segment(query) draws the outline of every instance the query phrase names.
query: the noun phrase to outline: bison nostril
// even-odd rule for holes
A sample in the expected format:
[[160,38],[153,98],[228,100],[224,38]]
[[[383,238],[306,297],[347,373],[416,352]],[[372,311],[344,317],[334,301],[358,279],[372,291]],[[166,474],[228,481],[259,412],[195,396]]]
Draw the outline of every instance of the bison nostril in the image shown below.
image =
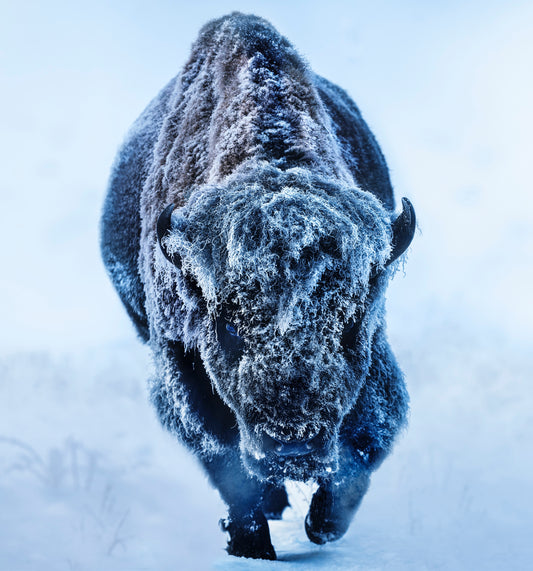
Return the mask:
[[263,447],[265,451],[273,453],[279,456],[300,456],[308,454],[317,448],[318,437],[305,440],[283,440],[275,438],[263,432],[262,439]]

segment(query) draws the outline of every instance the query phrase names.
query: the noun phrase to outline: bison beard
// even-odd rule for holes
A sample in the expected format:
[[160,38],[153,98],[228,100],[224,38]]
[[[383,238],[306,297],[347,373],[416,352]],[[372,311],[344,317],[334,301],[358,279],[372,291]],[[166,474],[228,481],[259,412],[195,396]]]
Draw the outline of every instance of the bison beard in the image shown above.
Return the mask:
[[230,534],[228,553],[240,556],[275,559],[266,519],[279,518],[288,503],[284,479],[315,480],[319,484],[305,521],[306,534],[315,544],[335,540],[344,534],[369,485],[370,476],[390,450],[395,436],[405,423],[408,399],[402,376],[385,336],[384,293],[399,258],[410,244],[415,228],[414,209],[405,198],[401,215],[394,217],[394,200],[386,163],[376,142],[354,103],[343,90],[312,73],[288,41],[262,19],[235,13],[205,25],[182,72],[165,87],[134,124],[115,161],[102,218],[102,253],[108,272],[140,336],[154,351],[155,373],[150,382],[151,397],[162,423],[197,455],[230,510],[221,527]]

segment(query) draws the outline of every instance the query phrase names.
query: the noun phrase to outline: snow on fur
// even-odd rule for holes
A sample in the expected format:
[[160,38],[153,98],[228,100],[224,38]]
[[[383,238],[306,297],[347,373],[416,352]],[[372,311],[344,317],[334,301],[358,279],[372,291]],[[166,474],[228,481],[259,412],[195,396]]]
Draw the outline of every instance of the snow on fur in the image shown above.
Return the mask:
[[[170,368],[164,340],[179,340],[189,349],[197,349],[216,390],[238,419],[244,461],[253,469],[251,458],[260,454],[258,435],[261,431],[283,438],[309,438],[323,429],[337,435],[342,420],[355,403],[370,368],[374,333],[383,329],[383,291],[388,280],[384,265],[390,253],[390,205],[392,200],[386,193],[377,198],[357,185],[356,176],[362,168],[349,150],[351,141],[323,103],[329,97],[337,97],[358,119],[361,115],[343,91],[313,74],[288,41],[261,19],[236,14],[205,25],[180,76],[171,82],[147,112],[152,119],[154,106],[163,115],[140,198],[141,222],[139,268],[146,296],[146,312],[157,369],[151,391],[163,421],[202,456],[211,456],[221,445],[194,410],[180,384],[180,372]],[[236,327],[247,348],[238,363],[229,362],[217,340],[216,320],[223,314]],[[180,268],[172,267],[161,253],[155,235],[156,219],[169,203],[177,205],[172,216],[172,231],[165,240],[166,250],[180,254]],[[341,345],[342,332],[353,318],[362,321],[357,342],[346,352]],[[383,275],[369,292],[370,276],[380,271]],[[292,474],[295,478],[310,473],[303,467]],[[377,145],[371,136],[362,147]],[[402,382],[399,371],[395,372],[395,382]]]
[[[265,496],[265,479],[280,486],[286,477],[301,480],[331,477],[344,486],[354,511],[368,484],[368,474],[380,464],[405,420],[408,400],[402,376],[386,340],[384,316],[384,292],[394,266],[387,263],[393,250],[392,215],[394,201],[386,163],[376,142],[354,103],[343,90],[314,74],[289,43],[262,19],[235,13],[205,25],[182,72],[161,91],[133,127],[115,163],[102,221],[102,252],[111,277],[142,339],[149,342],[154,354],[155,372],[150,383],[151,397],[163,424],[197,454],[234,516],[236,511],[265,528],[264,514],[253,512]],[[267,441],[316,442],[312,453],[274,458],[265,447]],[[171,204],[173,210],[159,244],[156,229],[160,215]],[[269,557],[268,541],[258,553]]]
[[[364,337],[366,345],[357,354],[357,359],[365,355],[356,372],[345,357],[340,341],[344,327],[364,305],[369,294],[369,274],[384,265],[389,253],[389,216],[373,196],[336,183],[328,182],[302,169],[281,170],[266,166],[230,178],[224,186],[204,187],[193,194],[185,207],[176,210],[173,215],[173,230],[166,241],[167,251],[180,253],[181,271],[176,271],[162,255],[156,257],[158,307],[163,309],[160,319],[166,335],[199,347],[218,391],[241,420],[243,437],[252,421],[255,428],[287,438],[310,438],[324,428],[334,433],[344,415],[354,403],[369,366],[369,352],[372,335],[383,315],[368,320]],[[229,366],[216,338],[215,319],[223,310],[246,343],[246,351],[238,366]],[[169,312],[167,302],[173,295],[178,306]]]
[[305,522],[309,540],[320,543],[342,537],[369,484],[369,474],[380,465],[406,418],[408,399],[402,376],[385,336],[384,293],[396,260],[412,239],[414,211],[392,221],[394,201],[386,164],[377,143],[354,103],[343,90],[312,73],[293,47],[264,20],[236,13],[205,25],[181,74],[167,85],[136,122],[115,162],[102,220],[102,253],[111,278],[140,335],[153,349],[155,372],[150,382],[151,397],[163,425],[195,452],[230,510],[223,528],[231,534],[227,550],[234,555],[275,559],[266,517],[279,517],[288,503],[284,480],[319,481]]

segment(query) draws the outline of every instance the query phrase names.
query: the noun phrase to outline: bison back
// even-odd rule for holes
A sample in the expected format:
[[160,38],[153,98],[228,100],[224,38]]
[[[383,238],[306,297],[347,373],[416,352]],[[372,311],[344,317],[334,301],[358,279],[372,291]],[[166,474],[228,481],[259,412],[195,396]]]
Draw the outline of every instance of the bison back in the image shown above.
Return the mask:
[[153,150],[166,114],[169,98],[173,91],[176,78],[168,84],[148,106],[130,129],[117,155],[112,170],[103,209],[100,231],[100,244],[103,260],[115,288],[136,328],[141,339],[146,343],[149,338],[149,329],[145,306],[145,293],[138,267],[141,231],[140,204],[142,191],[152,163]]

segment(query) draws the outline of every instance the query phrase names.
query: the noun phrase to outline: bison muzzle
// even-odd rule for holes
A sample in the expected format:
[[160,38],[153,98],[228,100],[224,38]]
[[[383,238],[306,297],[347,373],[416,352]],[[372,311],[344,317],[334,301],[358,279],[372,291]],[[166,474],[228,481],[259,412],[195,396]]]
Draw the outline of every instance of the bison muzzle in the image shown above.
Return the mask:
[[416,217],[408,199],[402,199],[402,212],[395,216],[393,193],[384,157],[354,102],[341,88],[314,74],[286,39],[261,18],[234,13],[204,26],[182,71],[154,99],[133,126],[116,159],[103,212],[101,247],[107,270],[141,339],[154,351],[155,373],[150,382],[150,394],[162,423],[196,454],[230,510],[222,526],[230,535],[228,552],[238,556],[275,559],[267,519],[280,517],[288,502],[285,479],[318,482],[305,522],[307,536],[317,544],[341,538],[368,487],[370,476],[390,450],[395,436],[404,424],[409,403],[403,380],[385,334],[384,293],[389,280],[413,237]]

